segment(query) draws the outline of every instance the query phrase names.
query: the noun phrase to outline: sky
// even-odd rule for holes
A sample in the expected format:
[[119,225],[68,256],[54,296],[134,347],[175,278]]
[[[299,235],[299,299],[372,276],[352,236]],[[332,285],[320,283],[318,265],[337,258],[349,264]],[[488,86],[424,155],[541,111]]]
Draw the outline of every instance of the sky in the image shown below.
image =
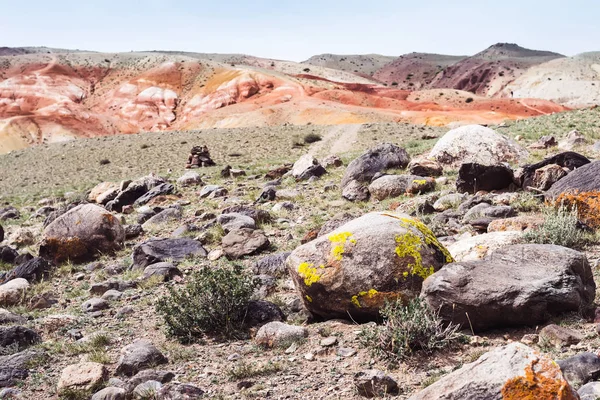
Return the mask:
[[171,50],[212,53],[240,53],[270,58],[301,61],[320,53],[351,54],[375,53],[396,56],[414,51],[458,55],[472,55],[498,42],[516,43],[527,48],[555,51],[569,56],[586,51],[600,51],[600,0],[414,0],[410,1],[320,0],[258,0],[248,1],[138,0],[49,0],[0,0],[0,47],[38,46],[111,52],[151,50]]

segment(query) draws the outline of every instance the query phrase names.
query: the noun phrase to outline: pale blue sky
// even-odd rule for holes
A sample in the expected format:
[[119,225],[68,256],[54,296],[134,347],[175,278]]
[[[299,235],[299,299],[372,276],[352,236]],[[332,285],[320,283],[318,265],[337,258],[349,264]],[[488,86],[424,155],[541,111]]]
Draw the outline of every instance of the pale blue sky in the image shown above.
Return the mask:
[[356,1],[299,0],[211,1],[47,0],[0,0],[0,46],[43,46],[114,52],[136,50],[172,50],[227,53],[244,53],[258,56],[299,61],[320,53],[354,54],[377,53],[393,56],[415,51],[455,54],[473,54],[497,42],[515,42],[525,47],[573,55],[581,52],[600,50],[600,0],[468,0]]

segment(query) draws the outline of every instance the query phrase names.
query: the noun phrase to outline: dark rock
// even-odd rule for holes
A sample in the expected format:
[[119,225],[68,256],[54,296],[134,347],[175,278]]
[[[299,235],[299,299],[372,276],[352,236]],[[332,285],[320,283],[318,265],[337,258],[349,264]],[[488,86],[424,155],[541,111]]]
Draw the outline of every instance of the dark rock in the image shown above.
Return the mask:
[[91,298],[83,303],[81,307],[84,312],[89,313],[93,313],[99,311],[104,310],[109,308],[109,305],[107,301],[101,298]]
[[276,187],[272,186],[265,186],[257,198],[255,202],[256,203],[262,203],[275,200],[277,191]]
[[273,169],[266,173],[265,178],[268,179],[275,179],[280,178],[282,177],[292,169],[292,164],[287,164],[283,166]]
[[0,241],[1,243],[4,239],[4,230],[1,224],[0,227]]
[[503,165],[494,165],[490,166],[474,163],[466,163],[461,165],[456,185],[457,191],[461,193],[469,193],[473,194],[481,190],[487,191],[508,189],[513,182],[514,178],[512,170],[508,167]]
[[28,377],[29,371],[28,367],[31,362],[43,356],[39,351],[27,350],[16,354],[5,356],[0,356],[0,388],[4,387],[8,387],[16,385],[18,381],[26,379]]
[[585,255],[574,250],[554,245],[523,244],[506,246],[492,253],[484,260],[459,262],[446,265],[424,281],[421,295],[432,308],[438,310],[443,319],[477,331],[500,327],[538,324],[544,322],[552,315],[589,308],[595,296],[595,285],[590,266]]
[[20,218],[20,212],[14,207],[11,206],[0,209],[0,221],[3,221],[11,219],[16,219]]
[[126,225],[124,226],[125,234],[125,239],[127,240],[135,238],[139,236],[143,233],[143,230],[142,225],[138,224],[135,224],[131,225]]
[[31,329],[21,326],[14,326],[0,327],[0,353],[6,354],[7,351],[17,352],[25,349],[30,346],[41,342],[41,338],[38,333]]
[[171,263],[169,262],[158,262],[160,263],[155,263],[148,266],[144,269],[143,279],[148,279],[153,276],[159,276],[163,278],[163,281],[168,281],[172,279],[177,276],[183,276],[182,272]]
[[563,193],[572,193],[579,192],[579,193],[600,191],[600,161],[596,161],[584,165],[576,169],[554,184],[545,194],[546,200],[554,200]]
[[159,382],[163,384],[170,382],[176,376],[173,372],[161,370],[148,369],[139,372],[131,378],[130,378],[128,382],[128,386],[133,389],[138,385],[148,381],[155,381]]
[[277,321],[281,322],[285,320],[285,316],[280,308],[276,305],[270,302],[261,300],[254,300],[249,302],[245,320],[246,325],[250,327],[256,327],[261,326],[268,322]]
[[127,205],[132,205],[137,200],[148,192],[153,188],[166,182],[162,179],[151,175],[150,176],[144,177],[132,182],[118,194],[116,198],[106,204],[106,210],[112,211],[121,212],[123,207]]
[[4,263],[13,264],[15,263],[15,259],[17,258],[19,254],[16,249],[14,249],[8,246],[0,246],[0,260]]
[[115,373],[118,375],[122,375],[131,376],[136,374],[140,371],[146,369],[159,365],[168,363],[167,358],[149,341],[140,339],[124,347],[121,352],[122,356],[119,360]]
[[385,143],[371,149],[351,162],[346,169],[342,181],[342,196],[351,201],[362,201],[368,199],[368,190],[365,194],[365,187],[369,184],[376,173],[384,171],[388,169],[406,168],[410,161],[410,157],[404,149],[389,143]]
[[259,224],[271,222],[272,221],[272,217],[268,211],[263,210],[249,206],[239,205],[228,207],[222,210],[222,214],[238,213],[239,214],[245,215],[255,220]]
[[257,275],[269,275],[273,276],[277,278],[287,275],[287,268],[285,262],[287,258],[292,252],[282,252],[284,253],[279,253],[265,256],[256,262],[253,267],[253,273]]
[[594,353],[585,352],[557,362],[560,367],[563,374],[569,383],[576,388],[588,382],[598,380],[600,377],[600,357]]
[[27,322],[27,318],[0,308],[0,325],[15,324],[24,324]]
[[132,269],[142,269],[152,264],[169,260],[177,262],[181,261],[190,256],[197,256],[206,257],[207,252],[198,241],[187,238],[175,238],[173,239],[153,239],[143,243],[135,247],[132,256]]
[[50,264],[45,259],[38,257],[36,257],[18,266],[9,272],[2,278],[0,278],[0,285],[14,279],[19,278],[23,278],[32,283],[40,281],[49,278],[52,268]]
[[165,385],[159,390],[158,395],[158,399],[163,400],[194,400],[202,398],[204,394],[204,391],[196,386],[189,384],[174,383],[170,383]]
[[390,395],[395,395],[399,393],[399,388],[397,382],[390,376],[379,370],[373,369],[368,370],[364,370],[357,373],[354,377],[354,383],[357,390],[360,395],[368,398],[377,397],[386,397]]
[[126,291],[124,290],[135,288],[138,284],[134,281],[113,281],[107,281],[99,283],[93,283],[89,290],[90,294],[101,296],[102,295],[109,290]]
[[161,195],[165,195],[172,194],[175,188],[172,184],[166,183],[162,183],[154,187],[144,194],[135,200],[134,205],[139,206],[143,205],[147,203],[154,198]]

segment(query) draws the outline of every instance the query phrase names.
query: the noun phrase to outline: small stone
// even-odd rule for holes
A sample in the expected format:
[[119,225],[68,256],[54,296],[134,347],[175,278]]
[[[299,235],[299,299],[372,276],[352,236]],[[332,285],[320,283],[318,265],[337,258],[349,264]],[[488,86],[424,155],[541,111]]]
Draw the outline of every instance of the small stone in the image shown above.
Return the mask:
[[82,304],[82,310],[87,313],[91,313],[109,308],[109,305],[107,301],[101,298],[91,298]]
[[304,358],[309,361],[313,361],[314,359],[314,354],[312,353],[308,353],[304,355]]
[[85,362],[67,366],[62,372],[57,387],[59,393],[69,389],[74,390],[92,390],[96,388],[100,385],[108,378],[108,370],[101,364],[93,362]]
[[328,336],[330,337],[325,338],[320,341],[320,345],[324,347],[329,347],[335,345],[337,342],[337,337],[333,336]]
[[241,359],[241,355],[237,353],[234,353],[229,356],[228,356],[227,360],[230,361],[236,361],[240,359]]
[[119,291],[112,289],[111,289],[107,291],[102,295],[102,299],[110,301],[114,301],[117,300],[122,297],[123,294]]
[[353,348],[339,347],[336,352],[337,355],[343,357],[350,357],[356,354],[356,350],[352,349]]
[[539,335],[537,334],[526,334],[522,337],[521,342],[527,345],[532,345],[538,343],[539,339]]
[[294,343],[288,347],[285,351],[286,354],[290,354],[295,353],[298,347],[296,343]]
[[552,345],[555,347],[559,348],[579,343],[583,338],[583,337],[580,333],[568,328],[560,326],[554,324],[550,324],[542,329],[539,334],[539,343],[543,345],[543,343]]
[[399,388],[397,383],[391,376],[387,375],[382,371],[374,369],[369,370],[364,370],[356,374],[354,378],[354,383],[357,390],[360,395],[368,398],[375,397],[387,397],[389,395],[395,395],[399,393]]
[[217,249],[210,251],[207,256],[207,259],[210,261],[215,261],[222,257],[224,254],[223,250],[221,249]]

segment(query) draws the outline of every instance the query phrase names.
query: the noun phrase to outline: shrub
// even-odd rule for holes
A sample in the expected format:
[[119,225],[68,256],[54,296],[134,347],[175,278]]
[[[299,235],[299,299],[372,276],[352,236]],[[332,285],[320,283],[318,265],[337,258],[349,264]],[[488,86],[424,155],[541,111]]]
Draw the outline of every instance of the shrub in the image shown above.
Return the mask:
[[181,289],[177,290],[169,287],[169,294],[158,301],[156,308],[158,313],[164,318],[167,328],[167,333],[182,342],[191,342],[199,340],[205,335],[218,336],[228,339],[243,337],[244,320],[246,315],[247,305],[258,282],[243,271],[242,267],[237,265],[227,268],[218,268],[204,267],[199,271],[194,273],[187,284]]
[[550,207],[544,211],[545,221],[541,226],[525,233],[524,237],[524,241],[529,243],[546,244],[553,244],[568,247],[574,247],[582,245],[585,239],[584,233],[577,227],[578,223],[577,210],[561,204],[558,208]]
[[308,144],[320,141],[322,140],[322,137],[320,135],[313,133],[309,133],[304,136],[304,142]]
[[397,362],[407,358],[416,352],[424,352],[429,354],[457,343],[463,337],[458,331],[458,325],[444,325],[438,313],[430,308],[421,298],[415,298],[404,305],[402,301],[389,302],[379,311],[384,320],[383,325],[365,328],[361,334],[361,341],[365,346],[370,348],[375,356]]

